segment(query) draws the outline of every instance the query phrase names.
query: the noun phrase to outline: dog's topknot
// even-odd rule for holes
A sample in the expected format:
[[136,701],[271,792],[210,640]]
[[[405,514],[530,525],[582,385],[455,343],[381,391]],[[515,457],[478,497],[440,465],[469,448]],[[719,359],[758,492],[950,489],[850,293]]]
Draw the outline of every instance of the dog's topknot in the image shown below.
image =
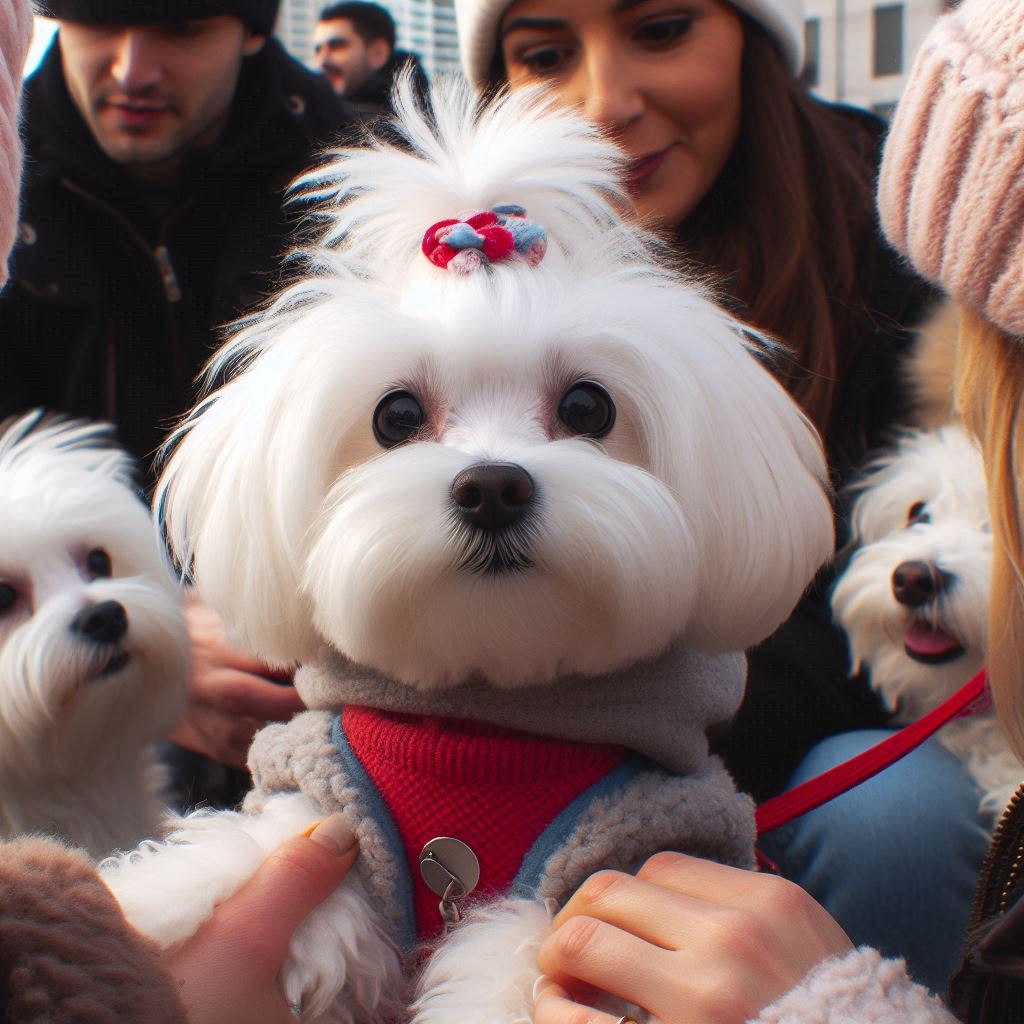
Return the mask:
[[420,105],[408,73],[397,81],[394,96],[396,117],[383,131],[370,136],[368,146],[335,150],[325,162],[295,183],[296,198],[316,204],[317,214],[328,222],[323,242],[371,264],[381,261],[404,264],[418,253],[425,229],[438,221],[511,203],[527,209],[531,219],[545,228],[555,245],[576,247],[616,226],[629,203],[619,180],[623,159],[619,149],[579,114],[555,107],[552,98],[536,88],[505,93],[486,103],[458,76],[441,76],[431,88],[428,108]]

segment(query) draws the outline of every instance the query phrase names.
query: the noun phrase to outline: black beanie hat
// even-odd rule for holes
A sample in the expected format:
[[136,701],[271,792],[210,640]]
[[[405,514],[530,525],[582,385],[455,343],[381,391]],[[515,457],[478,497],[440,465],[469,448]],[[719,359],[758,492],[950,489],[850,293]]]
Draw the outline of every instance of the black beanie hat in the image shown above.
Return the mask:
[[45,17],[83,23],[110,23],[139,24],[189,20],[226,14],[235,15],[256,32],[267,36],[273,32],[280,0],[36,0],[37,12]]

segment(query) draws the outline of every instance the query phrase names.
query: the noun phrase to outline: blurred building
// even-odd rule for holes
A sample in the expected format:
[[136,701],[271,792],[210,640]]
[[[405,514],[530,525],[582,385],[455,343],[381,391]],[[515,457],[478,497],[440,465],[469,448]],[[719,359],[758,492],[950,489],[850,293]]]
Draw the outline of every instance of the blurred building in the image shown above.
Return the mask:
[[[431,77],[439,72],[458,69],[459,64],[453,0],[378,0],[390,11],[396,22],[398,47],[416,53]],[[305,63],[313,65],[313,32],[320,12],[330,0],[283,0],[277,26],[277,34],[288,51]]]
[[919,46],[936,18],[953,4],[943,0],[807,0],[805,80],[815,93],[825,98],[868,108],[888,118],[894,108]]

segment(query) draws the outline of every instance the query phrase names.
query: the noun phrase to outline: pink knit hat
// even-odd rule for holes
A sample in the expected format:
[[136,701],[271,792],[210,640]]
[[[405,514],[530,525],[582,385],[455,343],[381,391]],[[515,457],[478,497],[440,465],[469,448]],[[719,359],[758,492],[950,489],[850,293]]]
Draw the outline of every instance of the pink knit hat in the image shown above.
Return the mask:
[[954,298],[1009,333],[1024,334],[1024,2],[1020,0],[966,0],[959,9],[939,20],[924,42],[899,105],[886,146],[879,187],[879,207],[884,231],[894,246],[907,255],[920,273],[942,286]]
[[9,0],[0,3],[0,289],[8,279],[7,259],[13,242],[18,219],[18,202],[22,155],[19,134],[19,110],[22,70],[32,32],[32,17],[29,0]]

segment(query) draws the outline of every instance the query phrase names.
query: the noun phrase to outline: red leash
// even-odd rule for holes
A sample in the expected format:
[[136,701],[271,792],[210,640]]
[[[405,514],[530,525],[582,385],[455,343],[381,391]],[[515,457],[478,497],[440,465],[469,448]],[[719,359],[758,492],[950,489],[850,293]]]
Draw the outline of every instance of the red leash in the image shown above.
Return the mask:
[[825,772],[767,801],[756,809],[755,819],[758,836],[771,831],[832,799],[870,778],[917,747],[951,719],[988,708],[990,700],[986,684],[986,673],[984,669],[947,700],[914,722],[872,747]]

